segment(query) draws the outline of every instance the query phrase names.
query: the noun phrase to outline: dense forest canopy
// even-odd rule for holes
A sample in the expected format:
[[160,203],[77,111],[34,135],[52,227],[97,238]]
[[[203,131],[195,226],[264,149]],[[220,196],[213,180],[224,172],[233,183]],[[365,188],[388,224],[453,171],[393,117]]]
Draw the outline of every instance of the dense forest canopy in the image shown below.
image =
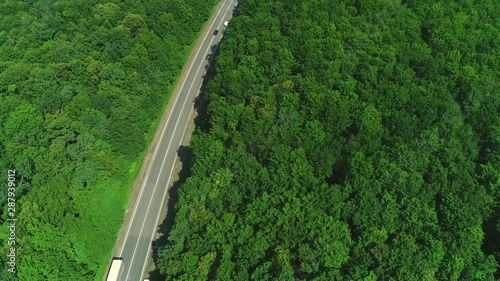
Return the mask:
[[[0,0],[0,167],[4,176],[8,169],[16,169],[17,214],[17,277],[21,280],[101,280],[106,270],[129,197],[129,192],[169,94],[168,89],[177,79],[189,49],[217,1],[213,0],[42,0],[21,1]],[[6,227],[2,227],[0,239],[1,250],[0,261],[4,266],[8,248]],[[6,218],[5,204],[7,192],[1,188],[2,223]],[[0,280],[9,280],[13,275],[2,268]]]
[[490,280],[500,278],[500,95],[500,2],[491,0],[477,1],[427,1],[244,0],[240,5],[225,34],[216,63],[216,74],[206,90],[208,126],[198,128],[191,143],[194,154],[190,176],[180,189],[175,221],[167,246],[160,251],[158,267],[168,280]]

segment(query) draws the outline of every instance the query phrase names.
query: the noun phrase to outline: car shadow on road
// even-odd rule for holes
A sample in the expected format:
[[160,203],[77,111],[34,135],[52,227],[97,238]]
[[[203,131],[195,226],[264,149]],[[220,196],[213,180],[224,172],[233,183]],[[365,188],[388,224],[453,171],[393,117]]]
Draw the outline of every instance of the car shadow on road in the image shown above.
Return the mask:
[[[177,151],[177,156],[179,157],[182,167],[178,175],[178,180],[173,183],[168,192],[169,196],[168,195],[167,213],[165,218],[159,226],[158,230],[160,237],[152,242],[152,255],[155,266],[155,270],[149,272],[149,281],[161,281],[166,280],[166,276],[161,273],[156,266],[159,260],[159,251],[168,244],[168,236],[172,228],[176,218],[176,205],[179,199],[178,190],[186,181],[191,175],[191,170],[194,158],[193,157],[193,153],[189,146],[185,146],[181,145]],[[217,46],[212,46],[211,50],[213,54],[211,61],[207,62],[208,66],[203,77],[203,81],[200,88],[200,93],[194,101],[194,108],[197,114],[194,120],[195,130],[208,131],[209,127],[209,123],[207,119],[207,111],[206,113],[207,104],[206,93],[205,93],[207,85],[211,78],[216,74],[215,69],[216,59],[218,54],[218,50]]]

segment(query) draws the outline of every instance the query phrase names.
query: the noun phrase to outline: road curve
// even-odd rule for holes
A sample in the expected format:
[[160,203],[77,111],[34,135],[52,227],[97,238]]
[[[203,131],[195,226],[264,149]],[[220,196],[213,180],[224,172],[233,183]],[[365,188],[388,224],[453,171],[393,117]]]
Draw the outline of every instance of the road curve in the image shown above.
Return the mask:
[[[193,101],[198,94],[204,76],[207,55],[212,53],[211,47],[219,41],[223,33],[224,22],[229,20],[232,14],[233,8],[238,2],[234,0],[224,0],[218,6],[199,38],[198,43],[194,49],[180,79],[176,88],[169,103],[170,113],[163,127],[157,129],[161,132],[144,177],[136,203],[123,239],[123,244],[117,246],[119,253],[125,264],[123,280],[130,281],[142,281],[143,276],[151,249],[151,243],[157,230],[160,216],[169,187],[172,183],[170,182],[177,157],[177,150],[181,143],[193,110]],[[219,30],[218,34],[214,35],[214,30]]]

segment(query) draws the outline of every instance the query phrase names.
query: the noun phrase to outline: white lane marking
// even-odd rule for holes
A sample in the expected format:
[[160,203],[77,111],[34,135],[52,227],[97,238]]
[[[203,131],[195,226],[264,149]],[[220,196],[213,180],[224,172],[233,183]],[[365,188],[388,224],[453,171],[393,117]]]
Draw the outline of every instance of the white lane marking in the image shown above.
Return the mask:
[[[185,135],[187,126],[190,120],[190,116],[191,116],[194,109],[194,107],[190,105],[190,111],[188,117],[188,122],[187,122],[183,133],[179,143],[179,147],[181,145]],[[150,254],[151,251],[151,247],[148,247],[148,251],[141,272],[141,276],[144,272],[144,270],[147,265],[148,258]],[[167,183],[167,187],[171,186],[170,185],[169,183],[172,175],[173,170],[175,166],[175,162],[172,166]],[[161,212],[161,211],[159,211],[156,220],[156,228],[158,225],[159,220]],[[229,5],[225,12],[224,16],[223,14],[221,24],[224,19],[231,5]],[[196,72],[195,76],[197,77],[202,64],[204,63],[200,64]],[[167,189],[163,196],[162,201],[163,203],[165,200],[166,194],[168,193],[168,189]],[[194,82],[193,82],[188,90],[188,94],[190,93],[192,88],[194,84]],[[186,94],[186,98],[183,104],[182,109],[184,109],[186,102],[188,99]],[[150,241],[153,241],[153,238],[156,232],[157,231],[153,231]],[[211,45],[213,40],[215,37],[211,39],[210,44]],[[204,57],[208,52],[208,50],[204,53]],[[175,128],[174,130],[174,135],[175,133]]]
[[[153,197],[157,187],[157,184],[161,174],[172,140],[171,137],[168,146],[160,168],[160,171],[157,178],[146,212],[146,218],[149,211]],[[202,42],[201,46],[197,52],[189,68],[188,75],[186,75],[186,80],[184,80],[180,89],[179,88],[179,93],[174,104],[175,105],[177,101],[177,99],[180,95],[190,73],[195,61],[198,56],[202,46],[205,41],[210,33],[209,31],[205,36]],[[129,276],[137,249],[137,247],[146,221],[144,218],[141,228],[137,241],[135,245],[133,255],[131,259],[125,280],[127,280]],[[222,9],[218,11],[218,12],[215,18],[210,27],[211,30],[219,15]],[[168,122],[175,107],[174,105],[164,128],[168,127],[167,126]],[[178,118],[174,127],[173,133],[175,133],[180,118]],[[187,94],[181,109],[183,109],[188,96]],[[200,68],[201,64],[200,64],[195,75],[197,76]],[[222,7],[225,5],[228,0],[224,0]],[[132,225],[133,219],[132,217],[130,226]],[[129,227],[129,231],[127,233],[127,237],[131,227]],[[210,44],[212,43],[213,39],[212,37]],[[165,198],[166,193],[165,191],[164,196]],[[136,208],[137,210],[138,205],[137,203]],[[153,230],[153,237],[155,232]],[[165,132],[162,130],[162,134]],[[146,183],[144,181],[143,185]],[[190,88],[191,90],[192,83]],[[207,51],[204,52],[207,53]],[[123,247],[122,250],[123,253]],[[227,14],[227,9],[226,12]],[[169,179],[170,179],[170,174]],[[142,191],[141,194],[142,196]],[[135,216],[135,211],[134,214]],[[146,259],[147,261],[147,256]],[[142,276],[142,271],[141,274]]]
[[[123,255],[124,247],[126,243],[134,218],[144,190],[145,185],[149,176],[152,166],[156,157],[157,152],[163,139],[165,130],[166,130],[169,121],[173,112],[178,99],[182,90],[184,82],[179,91],[179,93],[176,97],[174,102],[174,106],[172,106],[172,109],[169,114],[162,129],[160,137],[156,146],[150,163],[149,164],[145,174],[145,178],[141,186],[139,197],[136,202],[128,228],[125,237],[124,243],[122,248],[120,252],[120,257]],[[190,72],[192,67],[194,63],[194,59],[189,68],[188,74]],[[181,76],[182,78],[182,71]],[[161,119],[160,122],[161,125]]]

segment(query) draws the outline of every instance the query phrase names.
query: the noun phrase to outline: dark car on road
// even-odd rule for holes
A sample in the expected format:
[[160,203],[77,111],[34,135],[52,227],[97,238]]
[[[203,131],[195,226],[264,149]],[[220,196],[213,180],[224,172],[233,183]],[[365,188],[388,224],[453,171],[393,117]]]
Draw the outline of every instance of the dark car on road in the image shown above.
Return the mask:
[[214,36],[218,34],[218,30],[215,30],[213,33]]

